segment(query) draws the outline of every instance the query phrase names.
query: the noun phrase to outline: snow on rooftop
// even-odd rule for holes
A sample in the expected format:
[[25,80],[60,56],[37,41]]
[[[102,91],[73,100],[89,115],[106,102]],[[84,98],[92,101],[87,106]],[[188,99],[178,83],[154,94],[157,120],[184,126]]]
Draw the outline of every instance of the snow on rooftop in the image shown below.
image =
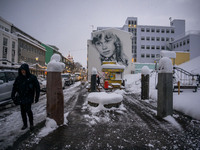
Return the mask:
[[147,66],[143,66],[141,72],[143,75],[149,75],[150,73],[149,67]]
[[51,58],[51,59],[47,66],[47,72],[62,72],[64,70],[65,66],[65,64],[61,62],[60,63],[61,57],[59,54],[54,54]]
[[172,73],[173,72],[173,68],[172,61],[171,59],[167,57],[164,57],[160,59],[158,69],[159,69],[159,73]]
[[179,65],[178,67],[179,67],[187,71],[192,73],[193,74],[200,74],[200,65],[199,67],[200,60],[200,56],[197,57],[189,61]]
[[100,67],[103,69],[125,69],[125,66],[123,65],[121,65],[117,63],[118,64],[104,64]]
[[160,50],[160,55],[163,57],[176,58],[176,53],[171,51],[163,50],[161,52]]

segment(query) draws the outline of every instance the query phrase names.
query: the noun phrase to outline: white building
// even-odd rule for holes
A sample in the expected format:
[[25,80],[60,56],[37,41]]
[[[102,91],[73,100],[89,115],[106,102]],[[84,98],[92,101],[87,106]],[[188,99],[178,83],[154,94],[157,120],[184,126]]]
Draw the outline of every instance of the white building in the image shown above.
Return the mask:
[[[133,34],[132,43],[132,57],[134,62],[148,63],[152,63],[158,58],[160,58],[160,51],[163,50],[171,50],[170,43],[172,43],[178,35],[186,33],[185,32],[185,20],[180,20],[176,19],[171,21],[169,26],[158,26],[142,25],[138,25],[138,21],[136,17],[128,17],[123,27],[122,28],[116,27],[116,28],[130,32]],[[109,27],[98,27],[97,30],[101,30]]]
[[173,51],[184,52],[189,52],[190,54],[190,59],[192,59],[196,57],[200,56],[200,31],[190,31],[185,33],[181,35],[180,35],[171,43],[171,47]]
[[11,65],[13,63],[17,63],[18,61],[18,50],[17,52],[18,44],[18,40],[17,36],[13,35],[11,32],[11,26],[13,25],[4,19],[0,17],[0,65]]

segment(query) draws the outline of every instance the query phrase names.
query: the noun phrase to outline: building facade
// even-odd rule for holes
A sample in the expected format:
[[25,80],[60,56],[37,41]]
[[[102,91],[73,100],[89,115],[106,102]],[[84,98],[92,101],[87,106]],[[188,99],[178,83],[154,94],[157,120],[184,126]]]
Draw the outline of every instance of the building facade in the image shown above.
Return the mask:
[[[176,19],[172,20],[170,18],[170,25],[168,26],[158,26],[142,25],[138,25],[138,21],[137,17],[128,17],[125,22],[124,26],[120,28],[121,27],[115,27],[118,29],[126,31],[132,33],[132,60],[133,62],[146,63],[154,63],[155,61],[156,60],[160,58],[160,51],[163,50],[173,50],[171,46],[171,44],[175,42],[176,37],[180,35],[185,33],[185,20]],[[98,27],[96,31],[105,29],[110,27]]]
[[16,64],[18,61],[18,49],[17,51],[18,45],[18,38],[17,36],[12,34],[11,32],[12,24],[0,17],[0,65],[9,65]]

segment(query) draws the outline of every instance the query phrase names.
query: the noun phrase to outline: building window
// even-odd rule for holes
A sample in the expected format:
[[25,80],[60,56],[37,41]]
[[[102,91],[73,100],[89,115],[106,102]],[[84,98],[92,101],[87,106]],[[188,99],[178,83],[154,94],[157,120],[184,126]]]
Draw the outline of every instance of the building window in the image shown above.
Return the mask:
[[150,37],[146,37],[146,40],[149,41],[150,39]]
[[3,58],[7,59],[8,47],[8,39],[4,37],[3,40]]
[[160,46],[156,46],[156,49],[159,50],[160,50]]
[[146,54],[146,58],[150,58],[150,54]]
[[12,41],[12,62],[15,62],[15,43],[16,42]]
[[178,42],[176,47],[178,48],[179,46]]
[[182,42],[180,42],[180,48],[182,46]]
[[171,33],[174,33],[174,29],[171,29]]
[[171,38],[171,41],[174,41],[174,38]]
[[161,49],[164,50],[165,50],[165,46],[161,46]]
[[151,29],[151,33],[152,31],[154,34],[155,30],[156,29]]
[[175,50],[176,46],[174,43],[174,48]]
[[156,37],[156,41],[160,41],[160,37]]
[[166,41],[169,41],[169,38],[167,36]]
[[148,28],[146,28],[146,32],[150,32],[150,29]]
[[151,37],[151,41],[155,41],[155,37]]
[[145,29],[143,28],[141,28],[141,32],[145,32]]
[[141,45],[141,49],[145,49],[145,46],[143,45]]
[[154,50],[155,48],[155,46],[151,46],[151,49]]
[[183,45],[185,45],[185,39],[183,42]]
[[189,38],[188,40],[187,38],[187,44],[191,43],[190,42]]
[[155,54],[151,54],[151,58],[155,58]]
[[166,29],[166,33],[169,33],[169,29]]
[[165,33],[165,29],[163,29],[162,28],[161,33]]
[[156,58],[160,58],[160,54],[156,54]]
[[145,54],[141,54],[141,58],[144,58],[145,56]]
[[145,37],[141,37],[141,40],[145,40]]
[[146,49],[150,49],[150,46],[148,45],[147,44]]
[[160,29],[156,29],[156,32],[159,33],[160,33]]
[[165,38],[163,37],[162,36],[161,41],[165,41]]

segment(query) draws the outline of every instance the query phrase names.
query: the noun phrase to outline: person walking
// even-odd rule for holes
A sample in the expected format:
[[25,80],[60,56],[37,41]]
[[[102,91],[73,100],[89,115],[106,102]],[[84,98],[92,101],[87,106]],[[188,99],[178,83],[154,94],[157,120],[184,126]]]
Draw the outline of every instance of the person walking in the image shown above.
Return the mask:
[[33,113],[31,109],[31,106],[33,102],[37,103],[39,99],[40,91],[40,86],[36,76],[30,73],[29,67],[28,64],[22,64],[20,68],[18,70],[18,75],[14,82],[12,92],[11,97],[15,104],[18,105],[19,103],[21,110],[21,115],[23,123],[23,127],[20,129],[22,130],[26,129],[28,127],[27,122],[27,115],[28,115],[30,126],[30,130],[32,130],[34,129],[33,118]]

